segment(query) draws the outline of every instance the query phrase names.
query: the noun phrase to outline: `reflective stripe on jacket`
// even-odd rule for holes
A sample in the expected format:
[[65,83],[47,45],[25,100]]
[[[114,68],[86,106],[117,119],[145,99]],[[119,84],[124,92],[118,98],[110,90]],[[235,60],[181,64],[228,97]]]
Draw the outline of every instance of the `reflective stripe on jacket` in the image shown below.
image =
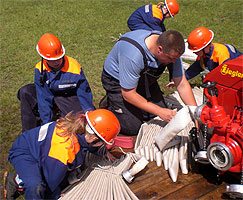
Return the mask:
[[89,85],[87,80],[79,63],[74,59],[68,56],[64,56],[64,65],[59,71],[55,72],[50,69],[47,64],[45,59],[43,65],[43,80],[44,84],[43,87],[40,83],[41,66],[41,62],[38,63],[35,68],[35,82],[37,95],[38,105],[40,116],[44,124],[45,123],[50,122],[52,118],[52,112],[53,102],[54,96],[71,96],[76,95],[78,98],[81,106],[84,111],[85,112],[89,110],[94,110],[92,92]]
[[[23,133],[16,139],[9,152],[9,160],[15,168],[19,160],[28,162],[32,162],[34,166],[37,162],[40,170],[36,172],[36,176],[40,176],[40,174],[43,174],[43,180],[47,183],[49,188],[53,191],[57,188],[65,176],[68,170],[74,169],[79,166],[82,165],[87,151],[90,149],[84,137],[84,134],[74,137],[74,146],[71,145],[71,140],[66,137],[62,137],[58,135],[61,130],[56,127],[56,122],[52,122],[36,128],[27,131]],[[28,173],[26,172],[23,174],[19,174],[20,178],[24,181]],[[20,166],[26,170],[28,170],[24,165]]]
[[188,80],[194,77],[204,70],[201,65],[200,60],[201,59],[203,59],[203,62],[205,66],[208,71],[211,71],[218,66],[222,64],[222,63],[235,58],[243,54],[237,50],[233,45],[228,45],[216,43],[212,43],[209,53],[203,56],[203,58],[202,58],[198,56],[196,61],[187,69],[185,73],[186,77]]

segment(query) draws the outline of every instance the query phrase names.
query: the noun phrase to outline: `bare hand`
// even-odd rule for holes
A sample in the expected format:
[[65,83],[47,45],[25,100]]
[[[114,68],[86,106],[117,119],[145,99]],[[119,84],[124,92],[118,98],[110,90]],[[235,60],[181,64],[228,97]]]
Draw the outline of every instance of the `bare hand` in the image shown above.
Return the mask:
[[114,162],[116,159],[116,157],[114,156],[108,151],[106,155],[107,159],[112,162]]
[[171,87],[175,87],[175,83],[173,82],[171,82],[166,85],[167,88]]
[[168,122],[175,116],[176,112],[177,111],[165,108],[162,108],[159,117],[165,121]]
[[156,7],[159,8],[164,5],[164,2],[159,2]]

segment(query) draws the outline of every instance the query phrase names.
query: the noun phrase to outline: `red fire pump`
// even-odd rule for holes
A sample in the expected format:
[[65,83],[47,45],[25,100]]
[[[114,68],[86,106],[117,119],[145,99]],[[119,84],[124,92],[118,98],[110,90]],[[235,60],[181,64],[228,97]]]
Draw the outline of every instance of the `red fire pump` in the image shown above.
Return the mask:
[[204,93],[207,98],[207,103],[201,108],[197,110],[197,115],[199,115],[202,123],[207,125],[208,128],[214,127],[212,137],[210,140],[210,144],[207,148],[207,156],[211,164],[216,168],[222,171],[241,172],[241,164],[243,149],[243,122],[242,109],[236,105],[231,118],[230,115],[226,115],[224,108],[218,104],[217,97],[214,90],[215,82],[207,82],[207,86],[209,86],[212,88],[205,88]]
[[[204,94],[208,102],[196,108],[195,115],[197,120],[202,123],[203,130],[202,133],[201,149],[198,141],[197,145],[199,150],[194,160],[204,163],[208,163],[208,160],[221,174],[227,171],[241,173],[241,184],[235,184],[227,185],[226,190],[232,197],[243,198],[243,123],[243,111],[242,107],[243,91],[243,54],[242,56],[224,63],[213,70],[203,79]],[[212,133],[208,133],[210,129],[213,129]],[[207,145],[206,138],[210,138]]]

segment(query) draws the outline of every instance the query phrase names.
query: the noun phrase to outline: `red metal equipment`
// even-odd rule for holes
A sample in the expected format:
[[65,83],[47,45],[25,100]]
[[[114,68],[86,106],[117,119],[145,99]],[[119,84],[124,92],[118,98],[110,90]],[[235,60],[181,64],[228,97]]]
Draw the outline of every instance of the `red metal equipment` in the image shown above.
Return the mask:
[[[207,102],[196,109],[196,117],[205,127],[214,129],[211,135],[210,144],[206,147],[198,152],[197,156],[204,155],[206,154],[207,159],[215,168],[219,170],[220,174],[224,173],[226,171],[234,172],[242,174],[241,180],[241,184],[228,185],[225,190],[232,194],[243,198],[243,123],[243,70],[243,54],[242,56],[224,63],[213,70],[203,79],[204,94],[207,98]],[[201,156],[201,159],[196,158],[205,163],[205,157]],[[206,138],[205,134],[210,134],[205,132],[204,139]],[[203,144],[207,144],[204,140]]]
[[228,170],[234,172],[241,172],[241,164],[243,148],[243,117],[242,108],[243,88],[243,84],[242,80],[243,76],[243,55],[237,58],[224,63],[209,73],[203,80],[205,89],[204,93],[207,98],[207,103],[201,110],[200,118],[203,124],[207,124],[208,128],[214,127],[213,134],[207,149],[207,153],[209,160],[214,167],[222,171]]
[[[207,155],[210,162],[214,167],[222,171],[226,171],[226,170],[234,172],[241,172],[241,164],[243,148],[243,125],[242,127],[243,122],[242,109],[236,106],[233,112],[232,116],[226,114],[223,107],[218,104],[216,95],[212,91],[215,88],[205,88],[204,94],[207,98],[207,103],[203,107],[201,111],[200,118],[203,124],[207,124],[208,128],[214,127],[212,137],[210,141],[210,145],[207,148]],[[210,89],[212,94],[209,94],[208,90],[209,92]]]
[[228,61],[224,63],[217,67],[209,73],[208,72],[207,76],[204,78],[203,83],[216,81],[217,83],[216,87],[218,90],[218,95],[217,100],[219,105],[223,106],[224,110],[225,110],[226,114],[232,116],[234,110],[234,106],[237,105],[238,107],[242,107],[243,101],[243,84],[242,80],[243,76],[243,55],[241,56],[236,58]]

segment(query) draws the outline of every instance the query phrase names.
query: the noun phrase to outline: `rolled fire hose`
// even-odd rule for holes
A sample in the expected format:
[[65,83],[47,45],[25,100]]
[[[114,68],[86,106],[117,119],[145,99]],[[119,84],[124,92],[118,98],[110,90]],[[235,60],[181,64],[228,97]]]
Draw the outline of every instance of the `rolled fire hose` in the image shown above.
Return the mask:
[[169,171],[169,173],[173,181],[176,181],[178,172],[177,168],[169,168],[169,161],[171,150],[175,145],[178,145],[179,151],[177,160],[174,160],[175,163],[170,166],[178,166],[178,162],[180,167],[183,174],[188,174],[187,157],[187,137],[189,132],[194,125],[192,121],[181,131],[166,144],[163,151],[160,151],[155,143],[154,137],[159,133],[162,132],[166,123],[159,118],[155,118],[155,119],[143,124],[140,129],[135,145],[135,153],[141,155],[145,156],[147,160],[155,161],[159,168],[163,163],[164,168]]
[[[189,132],[194,125],[192,121],[188,124],[184,130],[178,133],[170,142],[166,144],[163,151],[160,151],[154,141],[154,136],[164,129],[164,127],[161,127],[161,123],[158,123],[158,118],[155,118],[154,122],[153,120],[147,124],[143,124],[140,130],[141,131],[138,136],[139,139],[136,140],[135,149],[136,154],[144,155],[150,162],[155,161],[159,168],[163,162],[164,168],[168,171],[172,181],[176,181],[178,174],[178,163],[180,167],[183,174],[188,174],[187,157],[187,137]],[[170,165],[171,167],[169,168],[169,158],[175,156],[171,152],[172,148],[177,144],[181,153],[174,152],[178,154],[178,158],[173,160],[174,163]],[[149,160],[147,157],[149,154]],[[145,152],[150,152],[148,153]]]
[[[83,171],[77,183],[73,185],[65,191],[62,191],[64,195],[60,198],[61,200],[84,199],[97,199],[104,200],[102,199],[111,200],[118,200],[122,199],[129,200],[139,200],[136,196],[130,189],[126,184],[121,174],[125,171],[129,170],[134,160],[136,163],[130,171],[133,176],[140,170],[141,171],[146,165],[144,164],[148,161],[140,156],[133,153],[127,153],[123,156],[112,163],[90,153],[87,153],[85,164],[87,169]],[[140,164],[144,165],[141,168]],[[146,162],[143,161],[146,160]]]

